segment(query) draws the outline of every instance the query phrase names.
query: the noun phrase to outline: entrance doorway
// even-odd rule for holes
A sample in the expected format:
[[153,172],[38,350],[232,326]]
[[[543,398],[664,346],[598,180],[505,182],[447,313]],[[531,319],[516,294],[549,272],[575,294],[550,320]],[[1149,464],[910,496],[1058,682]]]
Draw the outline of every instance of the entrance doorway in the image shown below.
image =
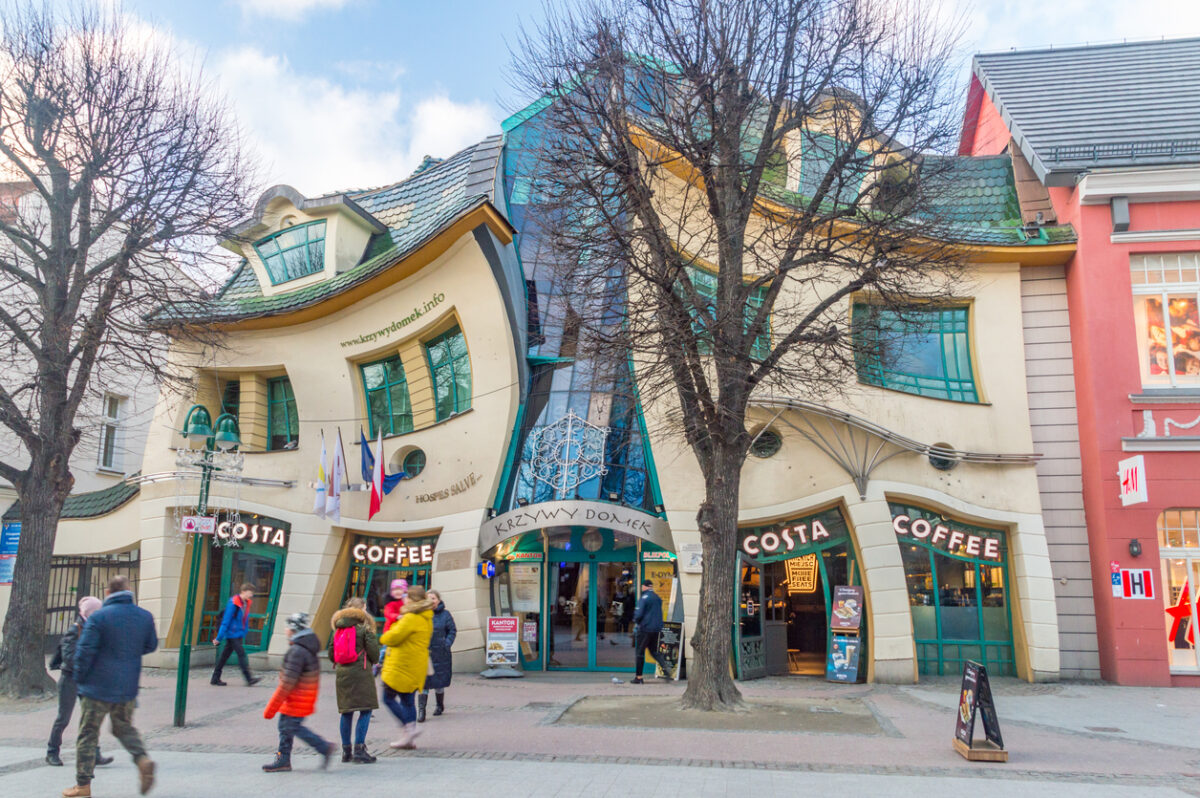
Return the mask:
[[250,583],[256,586],[255,597],[251,604],[247,633],[244,640],[245,651],[253,653],[266,650],[269,644],[284,567],[285,552],[281,549],[260,544],[243,544],[243,548],[237,549],[222,548],[209,550],[209,564],[199,641],[205,643],[214,638],[218,630],[228,599],[237,593],[242,584]]
[[549,666],[556,669],[629,669],[632,664],[632,621],[636,600],[635,586],[636,562],[631,560],[607,562],[554,562],[549,570],[550,602],[550,635]]

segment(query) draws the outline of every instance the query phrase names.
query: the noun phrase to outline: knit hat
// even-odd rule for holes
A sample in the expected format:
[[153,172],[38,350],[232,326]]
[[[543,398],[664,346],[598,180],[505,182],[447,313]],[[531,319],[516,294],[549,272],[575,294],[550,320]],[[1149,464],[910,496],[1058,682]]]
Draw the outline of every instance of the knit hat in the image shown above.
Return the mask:
[[295,632],[302,631],[309,628],[311,623],[309,614],[304,612],[296,612],[289,616],[286,622],[289,628]]
[[396,578],[391,583],[389,592],[393,592],[398,589],[403,592],[407,593],[409,586],[408,580],[401,578]]
[[87,596],[79,600],[78,607],[81,618],[86,619],[102,606],[102,601],[98,598],[91,596]]

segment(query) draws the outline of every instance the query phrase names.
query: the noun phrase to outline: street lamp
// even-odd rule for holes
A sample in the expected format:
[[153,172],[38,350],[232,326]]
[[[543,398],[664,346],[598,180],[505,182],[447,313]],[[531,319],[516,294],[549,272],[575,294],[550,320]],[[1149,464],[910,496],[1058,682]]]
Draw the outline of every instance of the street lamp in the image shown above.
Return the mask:
[[[206,516],[208,512],[208,499],[212,472],[222,468],[215,463],[216,449],[225,452],[240,445],[238,422],[232,414],[224,413],[219,416],[214,427],[211,414],[204,406],[197,404],[191,407],[186,417],[182,434],[191,442],[203,445],[203,453],[198,462],[201,472],[201,481],[196,512],[198,516]],[[200,563],[201,534],[197,532],[193,536],[182,635],[179,651],[174,716],[174,726],[183,727],[185,722],[194,610]]]

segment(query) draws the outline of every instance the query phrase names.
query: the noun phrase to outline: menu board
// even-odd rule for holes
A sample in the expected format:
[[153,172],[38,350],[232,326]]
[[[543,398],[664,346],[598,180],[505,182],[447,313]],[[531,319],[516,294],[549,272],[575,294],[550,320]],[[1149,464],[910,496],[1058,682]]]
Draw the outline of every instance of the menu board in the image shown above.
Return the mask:
[[849,683],[857,682],[861,647],[861,642],[857,636],[836,634],[831,637],[827,667],[826,681]]
[[864,603],[862,586],[854,586],[838,585],[833,588],[832,603],[832,609],[830,617],[830,627],[835,630],[841,630],[858,631],[861,627],[863,607]]
[[977,712],[983,723],[985,738],[998,749],[1003,749],[1003,742],[985,665],[969,660],[964,666],[960,692],[960,698],[955,726],[955,738],[968,749],[972,747],[974,736],[974,726]]
[[486,665],[491,666],[498,666],[517,667],[519,660],[519,639],[518,618],[511,616],[490,616],[487,621],[486,650]]
[[508,568],[512,611],[522,613],[535,613],[540,611],[540,594],[542,575],[542,562],[533,563],[510,563]]
[[675,680],[679,679],[680,660],[682,651],[683,629],[683,623],[665,622],[659,636],[658,649],[659,659],[669,667],[664,670],[661,666],[657,668],[657,673]]

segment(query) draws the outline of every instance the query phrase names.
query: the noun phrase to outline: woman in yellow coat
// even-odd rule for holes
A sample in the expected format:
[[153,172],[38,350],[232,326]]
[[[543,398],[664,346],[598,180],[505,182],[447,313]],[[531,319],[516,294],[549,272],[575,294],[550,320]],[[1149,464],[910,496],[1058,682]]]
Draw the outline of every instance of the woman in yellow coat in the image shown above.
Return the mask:
[[416,720],[416,693],[423,689],[429,665],[429,647],[433,626],[432,618],[435,604],[427,598],[425,588],[415,585],[410,587],[399,618],[380,638],[380,644],[387,647],[381,677],[383,682],[382,699],[385,705],[397,717],[403,728],[402,738],[390,744],[392,748],[415,749],[415,739],[419,732]]

